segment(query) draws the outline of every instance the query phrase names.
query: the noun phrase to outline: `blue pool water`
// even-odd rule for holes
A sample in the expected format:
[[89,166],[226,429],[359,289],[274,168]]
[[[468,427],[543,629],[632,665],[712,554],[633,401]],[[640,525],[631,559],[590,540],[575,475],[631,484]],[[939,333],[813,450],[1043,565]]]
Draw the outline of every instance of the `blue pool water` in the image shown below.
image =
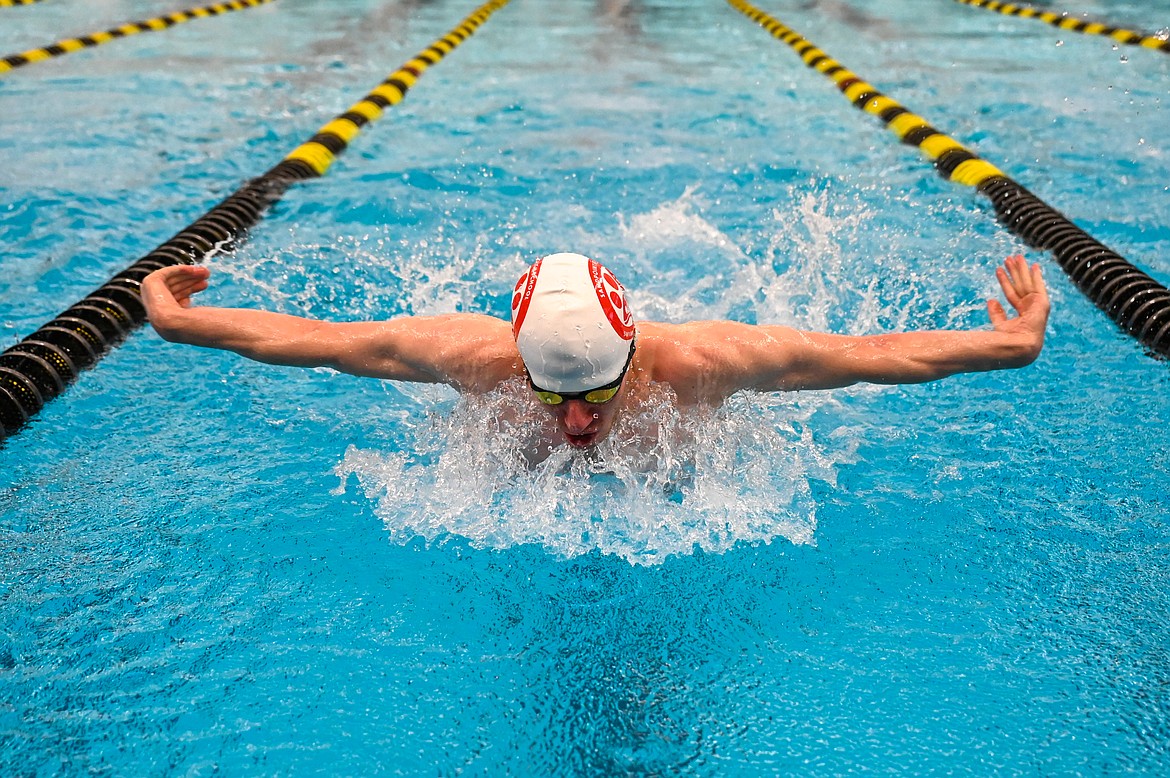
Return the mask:
[[[461,403],[452,391],[265,366],[135,333],[0,450],[0,773],[13,775],[468,774],[515,775],[1162,774],[1170,769],[1169,372],[1083,298],[1046,255],[1029,255],[1044,264],[1054,306],[1045,353],[1027,370],[957,377],[936,384],[738,398],[714,415],[682,419],[664,404],[633,421],[666,429],[649,462],[612,448],[601,473],[565,454],[532,471],[513,464],[514,441],[485,423],[508,398]],[[996,223],[988,201],[948,181],[765,32],[721,2],[513,0],[352,144],[325,177],[292,188],[235,254],[212,258],[213,286],[203,300],[341,320],[466,310],[506,315],[512,280],[534,256],[567,248],[600,257],[619,272],[642,319],[730,318],[852,333],[983,325],[996,262],[1025,247]],[[470,2],[279,2],[136,37],[17,70],[0,79],[0,348],[11,345],[264,171],[472,10]],[[977,152],[1163,283],[1170,281],[1170,136],[1166,131],[1170,57],[948,2],[782,2],[758,4],[908,107]],[[0,51],[9,54],[174,9],[129,2],[46,3],[0,11]],[[1072,10],[1152,32],[1170,27],[1170,2],[1082,2]]]

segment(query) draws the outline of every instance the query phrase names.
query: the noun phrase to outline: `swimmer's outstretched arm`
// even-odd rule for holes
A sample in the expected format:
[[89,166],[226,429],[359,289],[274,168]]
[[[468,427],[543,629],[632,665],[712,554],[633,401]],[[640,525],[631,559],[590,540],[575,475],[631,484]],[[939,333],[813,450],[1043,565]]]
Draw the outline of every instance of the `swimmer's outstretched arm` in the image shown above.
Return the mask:
[[191,306],[191,297],[207,288],[210,271],[204,266],[179,265],[156,270],[142,282],[142,295],[148,318],[157,332],[168,341],[232,351],[248,358],[265,363],[303,367],[328,367],[351,374],[393,380],[449,384],[464,391],[487,391],[519,371],[517,355],[508,324],[497,318],[470,313],[428,317],[404,317],[378,322],[333,323],[261,310]]
[[992,330],[925,331],[865,336],[849,336],[804,332],[782,327],[739,325],[745,329],[730,334],[732,358],[722,367],[723,393],[745,388],[763,391],[835,388],[861,382],[884,384],[923,383],[955,374],[1022,367],[1034,361],[1041,352],[1050,305],[1039,265],[1029,267],[1022,255],[1009,256],[995,272],[1004,296],[1019,315],[1010,318],[999,300],[986,301]]

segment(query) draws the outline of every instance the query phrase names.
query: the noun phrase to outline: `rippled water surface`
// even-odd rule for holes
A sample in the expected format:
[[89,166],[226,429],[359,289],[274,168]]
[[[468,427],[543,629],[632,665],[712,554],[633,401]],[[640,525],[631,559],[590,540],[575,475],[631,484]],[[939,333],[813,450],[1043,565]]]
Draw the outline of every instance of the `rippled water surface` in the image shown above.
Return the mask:
[[[0,449],[0,773],[18,775],[401,774],[835,775],[851,772],[998,774],[1160,774],[1170,769],[1168,371],[1077,292],[1050,257],[1031,253],[1045,268],[1054,307],[1046,350],[1032,367],[917,386],[739,397],[709,414],[679,414],[666,391],[622,421],[630,437],[657,433],[641,451],[610,443],[588,458],[560,449],[536,466],[521,457],[525,418],[504,424],[523,387],[464,401],[449,390],[260,365],[136,332]],[[513,0],[358,137],[324,177],[292,188],[234,253],[210,258],[214,284],[202,301],[348,320],[465,310],[506,316],[512,281],[535,256],[564,249],[595,255],[619,272],[641,319],[729,318],[851,333],[984,325],[996,262],[1026,248],[995,222],[989,202],[945,179],[780,42],[721,2]],[[470,2],[280,1],[22,67],[0,77],[0,348],[13,344],[264,171],[474,9]],[[1002,169],[1153,277],[1170,281],[1169,56],[949,2],[783,2],[759,4],[862,76]],[[176,9],[153,3],[51,1],[0,11],[0,50],[6,55]],[[1170,3],[1086,1],[1066,9],[1142,31],[1170,33]]]

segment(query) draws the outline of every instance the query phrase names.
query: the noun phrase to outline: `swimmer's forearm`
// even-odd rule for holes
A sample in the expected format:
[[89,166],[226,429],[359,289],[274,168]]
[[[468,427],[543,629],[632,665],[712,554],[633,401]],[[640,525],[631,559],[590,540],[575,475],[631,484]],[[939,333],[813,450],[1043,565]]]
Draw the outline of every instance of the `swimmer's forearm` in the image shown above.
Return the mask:
[[175,306],[169,310],[157,312],[150,320],[162,338],[172,342],[231,351],[256,361],[293,366],[312,367],[328,364],[329,354],[316,346],[313,336],[321,326],[321,322],[285,314],[247,309],[204,307],[184,308]]
[[233,351],[249,358],[270,363],[309,366],[316,364],[323,356],[306,348],[310,335],[320,326],[319,322],[288,315],[248,309],[208,307],[192,307],[192,297],[207,288],[210,271],[202,265],[175,265],[156,270],[143,280],[141,292],[148,319],[160,336],[172,342]]
[[878,384],[925,383],[961,373],[979,372],[1024,367],[1036,359],[1043,345],[1043,332],[1017,331],[929,331],[858,337],[817,335],[810,338],[810,342],[778,380],[784,389],[829,389],[863,382]]
[[259,362],[300,367],[328,367],[362,376],[419,381],[441,380],[434,370],[428,370],[425,359],[408,362],[400,358],[408,338],[403,337],[402,326],[385,323],[330,323],[278,313],[247,309],[192,306],[192,296],[206,288],[209,271],[206,267],[178,265],[157,270],[142,281],[142,297],[148,319],[159,334],[167,341],[231,351]]
[[1023,367],[1034,361],[1041,352],[1050,306],[1039,265],[1029,266],[1021,255],[1009,256],[996,274],[1003,293],[1018,315],[1009,318],[1002,304],[994,298],[986,302],[992,330],[942,330],[857,337],[800,332],[782,327],[761,327],[773,342],[771,358],[757,356],[754,363],[765,368],[755,373],[756,388],[789,389],[812,389],[833,388],[863,382],[882,384],[923,383],[959,373],[987,371]]
[[991,331],[925,331],[869,337],[857,368],[863,377],[858,380],[874,383],[922,383],[961,373],[980,372],[1023,367],[1034,361],[1042,348],[1042,332],[1038,338],[1031,333]]

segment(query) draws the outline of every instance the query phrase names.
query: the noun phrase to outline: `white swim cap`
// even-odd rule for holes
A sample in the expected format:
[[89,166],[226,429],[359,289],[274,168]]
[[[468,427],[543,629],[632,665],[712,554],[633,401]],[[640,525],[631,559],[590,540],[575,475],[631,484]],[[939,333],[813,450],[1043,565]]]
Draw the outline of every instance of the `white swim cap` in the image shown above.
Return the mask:
[[516,284],[511,307],[514,338],[534,386],[554,392],[583,392],[603,386],[618,379],[630,356],[635,330],[623,287],[610,270],[580,254],[558,253],[540,259],[528,268]]

